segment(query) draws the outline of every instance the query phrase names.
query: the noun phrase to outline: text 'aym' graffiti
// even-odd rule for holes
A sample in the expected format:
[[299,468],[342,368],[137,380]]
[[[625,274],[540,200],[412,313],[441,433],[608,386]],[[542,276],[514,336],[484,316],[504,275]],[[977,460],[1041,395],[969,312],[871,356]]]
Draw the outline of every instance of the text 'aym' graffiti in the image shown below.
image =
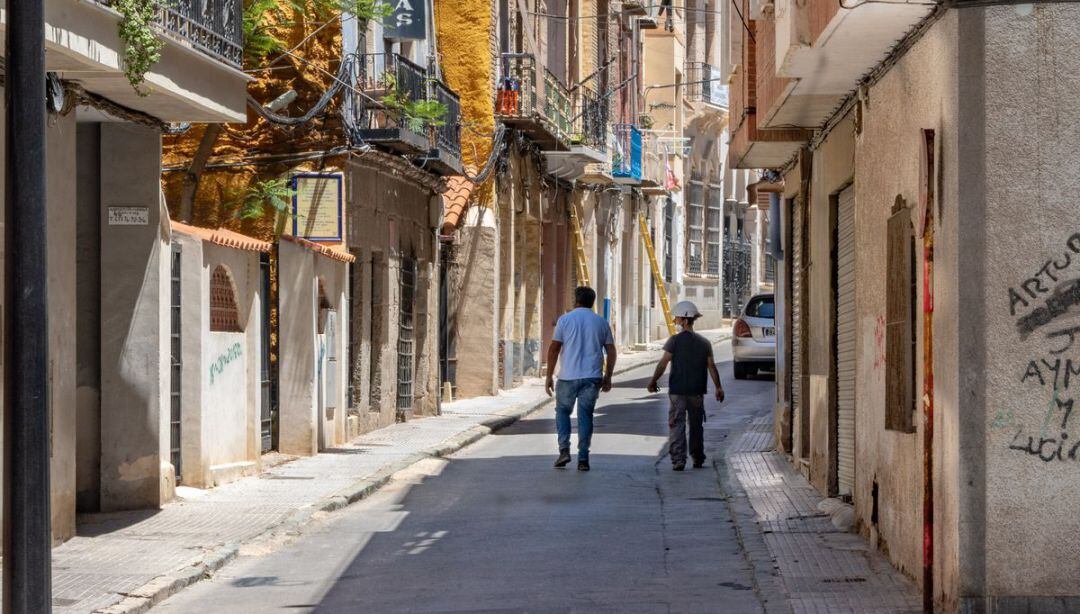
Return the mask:
[[1010,315],[1014,317],[1032,307],[1033,303],[1046,299],[1043,304],[1038,305],[1029,313],[1023,314],[1016,323],[1022,338],[1026,338],[1030,333],[1066,312],[1072,306],[1080,303],[1080,279],[1063,280],[1064,272],[1074,266],[1080,258],[1080,233],[1075,233],[1066,240],[1061,256],[1044,262],[1041,268],[1017,287],[1009,287],[1008,292]]
[[215,383],[215,377],[221,375],[230,363],[240,358],[242,354],[241,343],[235,343],[220,355],[214,361],[210,363],[209,372],[211,385]]
[[[1010,450],[1018,451],[1048,463],[1053,462],[1076,461],[1080,452],[1080,437],[1071,441],[1068,433],[1069,423],[1074,405],[1074,399],[1060,399],[1056,389],[1048,405],[1039,436],[1025,435],[1023,426],[1019,426],[1009,446]],[[1053,436],[1046,436],[1050,431],[1060,434]]]

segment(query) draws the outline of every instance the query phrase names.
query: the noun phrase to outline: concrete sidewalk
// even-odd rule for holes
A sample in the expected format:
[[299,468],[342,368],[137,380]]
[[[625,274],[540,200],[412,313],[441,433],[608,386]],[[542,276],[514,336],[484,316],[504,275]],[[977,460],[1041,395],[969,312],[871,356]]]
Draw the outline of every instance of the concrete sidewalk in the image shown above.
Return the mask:
[[769,613],[809,614],[813,613],[886,614],[922,612],[921,596],[915,585],[856,533],[836,527],[829,512],[833,500],[825,501],[803,476],[796,471],[786,457],[774,451],[772,415],[754,419],[727,444],[722,463],[717,463],[722,483],[739,530],[745,556],[755,569],[756,587]]
[[[55,612],[73,613],[131,614],[145,611],[167,597],[215,572],[234,558],[241,548],[268,547],[299,532],[316,514],[332,512],[366,497],[390,480],[395,473],[425,458],[446,456],[550,403],[540,378],[528,378],[517,388],[492,396],[443,404],[442,415],[398,424],[363,435],[345,446],[313,456],[278,463],[259,475],[209,490],[178,487],[177,499],[158,510],[88,515],[80,516],[77,536],[53,550],[53,591]],[[659,344],[652,344],[649,349],[620,354],[617,372],[624,372],[659,359]],[[725,331],[708,331],[704,333],[716,342],[727,335]]]

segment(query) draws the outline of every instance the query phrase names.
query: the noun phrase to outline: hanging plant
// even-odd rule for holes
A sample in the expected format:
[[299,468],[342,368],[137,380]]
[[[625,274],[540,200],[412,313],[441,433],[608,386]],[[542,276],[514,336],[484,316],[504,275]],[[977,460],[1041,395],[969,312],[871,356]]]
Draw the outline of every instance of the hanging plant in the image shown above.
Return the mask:
[[121,15],[118,32],[124,47],[122,52],[124,73],[136,93],[141,96],[149,96],[150,90],[144,87],[145,75],[161,58],[160,53],[164,43],[154,30],[155,19],[161,8],[160,0],[112,0],[112,5]]
[[417,100],[411,100],[407,92],[400,92],[396,78],[392,72],[387,72],[382,79],[387,92],[382,98],[382,102],[387,108],[395,111],[404,118],[409,129],[414,132],[420,133],[424,131],[425,127],[440,127],[445,125],[445,118],[448,112],[448,106],[436,100],[421,99]]

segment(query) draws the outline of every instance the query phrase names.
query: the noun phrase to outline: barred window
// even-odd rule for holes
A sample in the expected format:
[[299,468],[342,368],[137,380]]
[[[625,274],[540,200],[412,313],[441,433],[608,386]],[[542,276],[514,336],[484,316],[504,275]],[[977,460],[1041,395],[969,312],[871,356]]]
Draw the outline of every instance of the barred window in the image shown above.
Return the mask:
[[689,184],[687,210],[688,240],[688,273],[692,275],[700,275],[704,273],[704,186],[699,182],[692,180]]
[[243,332],[240,325],[235,286],[226,266],[218,265],[213,271],[210,282],[210,332]]
[[721,229],[723,225],[723,192],[721,186],[713,184],[709,186],[708,198],[707,241],[708,268],[707,274],[713,276],[719,276],[721,240]]

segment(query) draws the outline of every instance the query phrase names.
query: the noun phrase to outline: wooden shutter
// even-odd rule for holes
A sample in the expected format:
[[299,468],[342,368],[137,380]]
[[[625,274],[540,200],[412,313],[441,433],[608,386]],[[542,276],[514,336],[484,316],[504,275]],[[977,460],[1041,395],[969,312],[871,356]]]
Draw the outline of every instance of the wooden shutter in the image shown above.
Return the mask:
[[886,347],[886,428],[906,432],[914,432],[913,414],[914,408],[913,394],[914,388],[914,287],[913,232],[909,210],[899,195],[887,226]]

